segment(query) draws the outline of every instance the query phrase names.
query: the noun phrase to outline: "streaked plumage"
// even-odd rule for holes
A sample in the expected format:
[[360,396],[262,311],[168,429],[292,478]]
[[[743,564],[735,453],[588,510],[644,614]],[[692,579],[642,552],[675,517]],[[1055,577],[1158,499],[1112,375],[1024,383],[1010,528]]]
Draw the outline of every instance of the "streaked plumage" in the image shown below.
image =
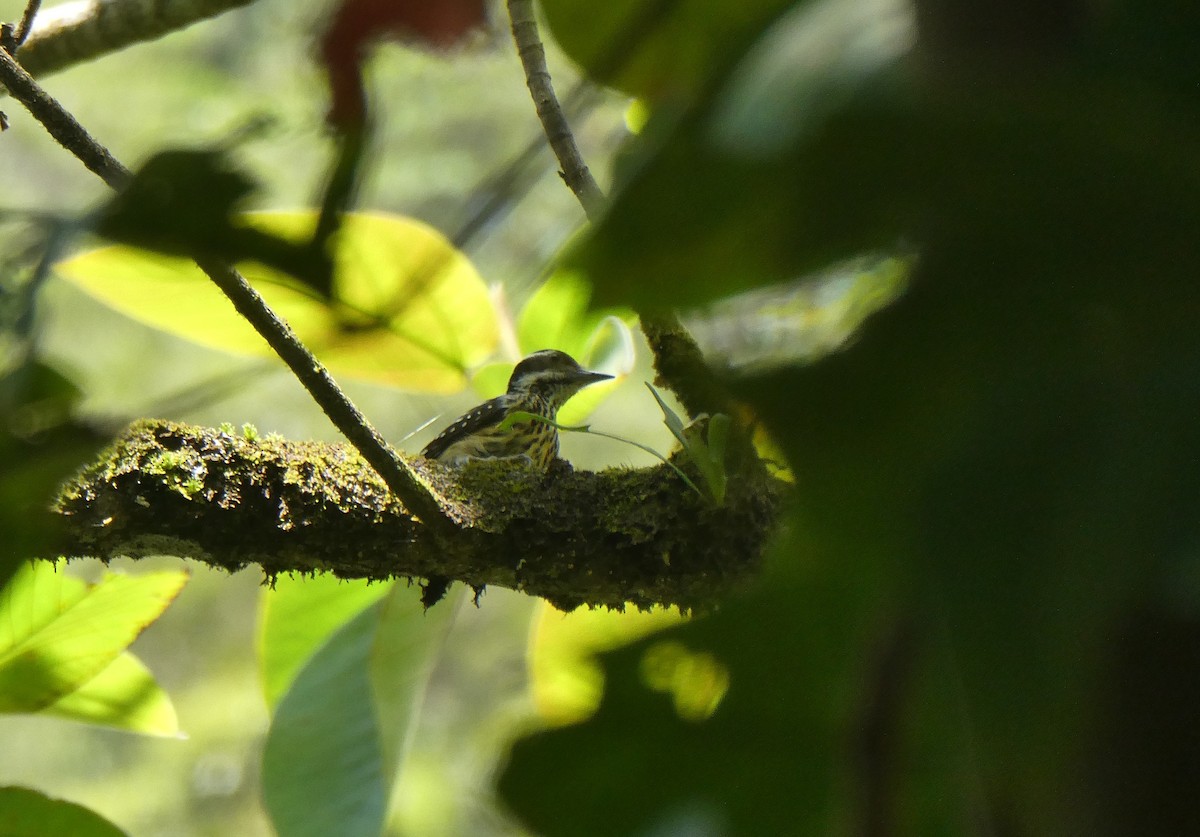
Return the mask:
[[459,418],[427,445],[421,453],[426,457],[457,466],[472,459],[525,457],[544,470],[557,457],[559,445],[557,429],[537,421],[519,422],[501,430],[505,418],[515,411],[523,411],[554,420],[560,407],[579,389],[612,376],[583,369],[568,355],[558,350],[543,350],[530,355],[517,364],[510,378],[506,393],[483,403]]

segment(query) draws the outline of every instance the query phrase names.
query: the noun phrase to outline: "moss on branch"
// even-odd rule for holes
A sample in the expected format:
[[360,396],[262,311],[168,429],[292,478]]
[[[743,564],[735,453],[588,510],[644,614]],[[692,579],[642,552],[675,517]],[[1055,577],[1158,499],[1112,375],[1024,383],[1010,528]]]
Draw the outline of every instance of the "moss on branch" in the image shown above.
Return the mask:
[[174,554],[233,571],[258,563],[269,577],[282,572],[331,572],[343,578],[449,577],[475,586],[498,585],[544,597],[558,607],[675,604],[687,609],[709,609],[755,571],[775,521],[781,485],[758,474],[731,477],[727,503],[713,508],[686,487],[669,467],[578,472],[562,461],[546,475],[512,463],[483,461],[456,471],[415,457],[412,467],[441,500],[456,528],[450,537],[436,539],[394,497],[354,449],[346,445],[296,441],[158,421],[142,421],[130,427],[101,458],[64,487],[57,505],[70,533],[65,554],[102,558]]

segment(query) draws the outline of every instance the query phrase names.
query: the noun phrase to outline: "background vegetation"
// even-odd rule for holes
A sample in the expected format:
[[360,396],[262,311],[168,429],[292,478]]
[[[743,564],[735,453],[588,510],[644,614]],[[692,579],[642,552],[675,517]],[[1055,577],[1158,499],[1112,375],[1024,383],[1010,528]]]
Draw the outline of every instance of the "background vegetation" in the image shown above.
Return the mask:
[[[696,4],[545,1],[545,23],[569,58],[551,61],[560,90],[579,72],[608,88],[575,128],[611,199],[601,218],[563,248],[584,217],[544,154],[538,179],[502,194],[504,210],[463,247],[486,282],[504,287],[499,332],[534,295],[550,262],[580,281],[596,304],[649,313],[682,308],[709,350],[710,369],[739,402],[733,418],[766,430],[795,475],[794,497],[761,579],[715,613],[603,654],[593,668],[574,661],[575,646],[610,647],[649,628],[636,618],[562,617],[511,591],[489,590],[478,609],[449,602],[421,617],[412,591],[286,580],[268,595],[252,570],[227,578],[196,565],[179,601],[132,646],[172,699],[187,739],[138,737],[49,718],[0,716],[0,783],[30,787],[86,805],[133,834],[270,833],[330,832],[376,834],[385,818],[396,833],[694,834],[1191,833],[1200,823],[1190,792],[1200,777],[1196,496],[1198,322],[1195,13],[1183,4],[791,2]],[[128,164],[164,148],[219,145],[265,115],[268,126],[232,143],[234,159],[259,182],[255,208],[313,205],[333,154],[324,121],[323,77],[309,56],[328,5],[260,0],[245,9],[46,80],[49,90]],[[57,278],[37,286],[35,319],[9,314],[6,375],[28,358],[59,371],[82,390],[67,418],[107,429],[147,414],[319,440],[336,435],[286,372],[209,350],[137,323]],[[376,122],[357,205],[416,216],[453,238],[538,130],[513,51],[502,36],[443,54],[391,45],[370,62]],[[45,241],[34,214],[50,212],[59,231],[107,197],[93,178],[6,101],[4,287],[10,312]],[[26,509],[91,451],[79,436],[9,420],[3,525],[18,558],[45,552]],[[390,441],[402,439],[431,415],[467,407],[480,392],[435,397],[347,381],[349,391]],[[666,450],[671,439],[638,381],[652,375],[642,345],[635,366],[589,421]],[[579,467],[649,464],[635,449],[570,437],[564,451]],[[604,701],[588,716],[587,686],[603,671]],[[498,342],[493,359],[509,362],[525,348]],[[324,755],[326,774],[288,769]],[[629,97],[638,99],[635,135],[624,128]]]

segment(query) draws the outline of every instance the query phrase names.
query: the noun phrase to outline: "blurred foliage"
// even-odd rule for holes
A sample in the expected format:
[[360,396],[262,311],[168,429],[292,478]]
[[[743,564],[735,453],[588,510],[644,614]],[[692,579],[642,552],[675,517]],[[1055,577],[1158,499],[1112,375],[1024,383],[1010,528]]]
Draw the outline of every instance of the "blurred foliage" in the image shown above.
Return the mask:
[[447,603],[427,616],[419,601],[419,588],[393,585],[383,599],[367,606],[333,631],[307,661],[277,706],[263,754],[263,797],[278,835],[379,835],[384,827],[394,775],[398,774],[410,737],[407,732],[419,709],[431,670],[432,658],[455,610]]
[[640,97],[656,100],[693,97],[721,76],[775,14],[787,9],[789,0],[748,0],[738,3],[681,3],[670,0],[615,0],[598,6],[562,0],[545,0],[543,7],[547,23],[557,43],[584,69],[590,78]]
[[303,666],[336,629],[389,592],[391,585],[371,584],[362,580],[344,580],[328,575],[315,575],[307,578],[288,575],[278,577],[270,588],[264,591],[259,616],[258,651],[264,696],[269,707],[275,708]]
[[[1196,833],[1200,823],[1191,794],[1200,777],[1200,564],[1196,523],[1200,341],[1195,234],[1200,178],[1193,7],[1180,3],[967,3],[963,0],[577,4],[546,0],[546,21],[572,59],[596,78],[639,95],[650,117],[620,157],[613,201],[596,228],[573,243],[550,282],[529,298],[534,271],[579,217],[561,186],[538,204],[537,224],[509,223],[471,257],[513,294],[521,314],[438,350],[422,387],[455,390],[500,339],[512,356],[553,343],[589,360],[627,357],[626,307],[704,310],[717,338],[761,325],[772,334],[727,366],[728,382],[770,434],[795,476],[795,504],[762,581],[714,613],[600,654],[604,696],[586,721],[525,737],[498,784],[526,825],[547,834]],[[379,833],[518,833],[485,798],[498,754],[528,713],[522,651],[507,643],[528,623],[529,601],[490,592],[482,609],[420,617],[412,591],[284,583],[261,629],[263,682],[275,711],[264,766],[267,805],[281,833]],[[207,60],[210,77],[161,61],[171,107],[127,84],[118,110],[93,93],[79,97],[85,124],[147,132],[122,141],[141,153],[221,131],[263,106],[289,125],[257,153],[273,200],[304,201],[328,148],[295,132],[321,120],[295,55],[244,46],[269,40],[233,31],[219,48],[187,33],[172,48]],[[362,194],[455,230],[464,219],[462,193],[515,149],[518,131],[477,131],[505,65],[467,53],[437,65],[398,51],[378,61],[378,78],[403,92],[382,98],[381,146],[407,149],[395,168],[367,174]],[[77,395],[35,358],[5,366],[0,521],[21,555],[42,553],[49,541],[28,515],[89,451],[73,411]],[[48,356],[98,364],[111,345],[150,369],[171,348],[187,360],[168,367],[185,389],[225,363],[63,294],[69,324]],[[274,429],[318,426],[268,384],[218,409]],[[805,280],[869,258],[908,270],[911,275],[859,270],[829,298]],[[259,85],[250,96],[201,92],[229,55]],[[373,394],[394,427],[411,427],[430,405]],[[797,349],[793,323],[836,309],[815,350]],[[145,370],[114,382],[107,409],[145,397]],[[467,302],[453,292],[439,312],[492,312],[476,280]],[[161,288],[142,262],[122,275],[140,302]],[[405,292],[391,287],[352,305],[376,315]],[[441,95],[437,75],[471,77],[473,96]],[[492,185],[471,193],[479,202],[512,207],[519,196]],[[16,176],[14,194],[63,195],[51,175],[35,186]],[[307,337],[317,343],[356,318],[343,308]],[[475,377],[482,390],[503,387],[503,365]],[[303,4],[290,25],[307,34],[317,6]],[[213,677],[210,705],[230,702],[228,681]],[[430,173],[466,172],[454,192]],[[277,25],[266,11],[247,26],[253,35]],[[629,437],[661,433],[652,414]]]
[[594,657],[598,652],[622,646],[642,637],[678,624],[685,619],[675,608],[619,613],[615,611],[579,609],[565,614],[542,601],[538,606],[531,633],[528,655],[531,681],[530,685],[540,718],[546,723],[558,725],[586,720],[598,707],[604,692],[604,672]]
[[[601,656],[607,687],[598,713],[583,723],[519,742],[501,789],[530,826],[545,834],[1002,833],[1190,833],[1200,827],[1190,788],[1200,779],[1195,668],[1200,652],[1195,521],[1200,300],[1194,235],[1200,191],[1193,70],[1178,45],[1177,27],[1199,23],[1195,10],[1174,7],[1175,23],[1150,5],[916,3],[912,21],[866,20],[860,3],[800,3],[762,36],[719,88],[680,113],[655,113],[610,211],[567,262],[596,284],[599,299],[662,307],[709,302],[757,286],[773,286],[838,260],[902,243],[920,253],[908,289],[842,349],[814,363],[754,371],[731,382],[779,443],[796,475],[795,509],[763,582],[725,608],[666,635],[729,668],[729,691],[709,720],[686,720],[640,676],[649,641]],[[813,27],[825,27],[822,52],[796,50]],[[861,50],[882,25],[894,34],[880,49]]]

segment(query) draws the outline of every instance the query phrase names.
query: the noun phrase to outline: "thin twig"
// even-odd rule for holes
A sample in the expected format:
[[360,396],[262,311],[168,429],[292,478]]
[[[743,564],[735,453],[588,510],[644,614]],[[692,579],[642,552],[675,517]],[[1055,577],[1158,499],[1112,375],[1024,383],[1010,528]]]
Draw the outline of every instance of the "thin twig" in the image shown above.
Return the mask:
[[[513,35],[526,76],[526,80],[548,141],[560,164],[563,179],[577,196],[589,220],[596,221],[606,199],[585,163],[562,107],[555,94],[531,0],[507,0]],[[700,349],[672,311],[638,310],[639,319],[654,356],[657,382],[675,393],[691,417],[704,413],[732,412],[730,399],[705,364]],[[653,4],[634,22],[648,25],[662,16],[671,4]],[[611,70],[631,48],[628,43],[620,45],[606,63]]]
[[13,55],[24,43],[28,37],[32,28],[33,21],[39,9],[41,4],[40,0],[28,0],[27,4],[19,24],[14,34],[12,48],[7,50]]
[[604,196],[585,163],[555,92],[546,62],[545,53],[534,14],[532,0],[508,0],[508,8],[513,36],[525,73],[527,84],[548,141],[560,164],[562,178],[579,200],[589,220],[596,220],[604,202]]
[[10,92],[43,125],[53,138],[114,189],[120,189],[130,177],[129,171],[110,154],[107,149],[91,137],[75,118],[41,88],[6,51],[0,50],[0,81]]
[[[296,337],[288,325],[272,311],[262,298],[234,268],[212,257],[198,256],[197,263],[286,364],[334,424],[378,472],[388,487],[405,506],[436,532],[445,532],[453,525],[436,499],[411,468],[393,453],[382,438],[333,380],[325,368]],[[98,142],[55,100],[43,91],[9,54],[0,50],[0,80],[56,140],[114,189],[118,189],[130,179],[130,172]]]

